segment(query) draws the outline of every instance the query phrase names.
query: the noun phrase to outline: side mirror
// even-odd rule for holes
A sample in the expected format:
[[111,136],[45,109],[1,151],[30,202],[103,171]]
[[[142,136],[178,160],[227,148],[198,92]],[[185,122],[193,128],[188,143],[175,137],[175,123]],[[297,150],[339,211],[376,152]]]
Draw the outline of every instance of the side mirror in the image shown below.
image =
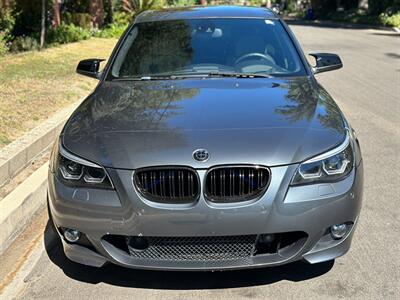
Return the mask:
[[316,61],[316,66],[312,68],[315,75],[316,74],[334,70],[342,68],[343,66],[342,62],[339,56],[335,54],[327,53],[310,53],[309,55],[314,57]]
[[87,76],[94,78],[99,79],[99,73],[100,63],[105,60],[103,59],[88,59],[80,61],[75,71],[79,74]]

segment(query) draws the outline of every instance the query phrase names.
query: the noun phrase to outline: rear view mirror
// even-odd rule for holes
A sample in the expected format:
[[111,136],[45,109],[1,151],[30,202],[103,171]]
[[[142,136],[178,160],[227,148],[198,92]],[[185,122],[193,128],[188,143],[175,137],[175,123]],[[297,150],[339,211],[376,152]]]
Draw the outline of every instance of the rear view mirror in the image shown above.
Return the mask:
[[313,69],[314,74],[330,71],[342,68],[343,66],[342,62],[339,56],[335,54],[329,53],[310,53],[309,55],[314,57],[316,61],[316,65]]
[[100,63],[105,60],[103,59],[87,59],[79,62],[79,63],[76,70],[77,73],[83,75],[98,79],[100,78],[99,73]]

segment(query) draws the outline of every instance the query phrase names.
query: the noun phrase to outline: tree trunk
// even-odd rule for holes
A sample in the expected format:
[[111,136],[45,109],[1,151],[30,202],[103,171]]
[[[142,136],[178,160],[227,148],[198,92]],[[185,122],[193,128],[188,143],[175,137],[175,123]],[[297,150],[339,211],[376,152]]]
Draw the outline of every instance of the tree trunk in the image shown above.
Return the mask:
[[368,0],[359,0],[358,3],[358,8],[368,10]]
[[44,46],[45,42],[45,28],[46,12],[46,8],[45,6],[46,0],[42,0],[41,15],[41,25],[40,42],[40,48],[41,50]]
[[9,9],[11,6],[11,0],[2,0],[0,4],[2,4],[2,6],[0,6],[0,8]]
[[103,0],[91,0],[90,2],[89,9],[92,21],[93,27],[100,27],[103,25],[104,17],[104,11]]
[[109,18],[109,22],[110,24],[113,23],[113,2],[112,0],[108,0],[108,8]]
[[54,0],[53,9],[54,12],[53,27],[56,28],[61,24],[60,4],[59,0]]

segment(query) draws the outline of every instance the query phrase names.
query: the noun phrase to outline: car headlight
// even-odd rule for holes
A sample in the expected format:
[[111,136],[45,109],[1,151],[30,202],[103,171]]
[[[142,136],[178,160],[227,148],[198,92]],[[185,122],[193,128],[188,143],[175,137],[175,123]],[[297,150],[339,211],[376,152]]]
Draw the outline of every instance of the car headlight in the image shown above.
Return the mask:
[[354,156],[349,135],[348,133],[345,140],[341,145],[334,149],[310,159],[300,164],[291,182],[292,185],[297,185],[322,182],[328,182],[341,180],[351,172],[354,164]]
[[68,152],[60,145],[56,165],[56,171],[60,180],[66,185],[82,187],[95,188],[99,188],[112,189],[114,188],[111,180],[105,169],[101,166],[76,156]]

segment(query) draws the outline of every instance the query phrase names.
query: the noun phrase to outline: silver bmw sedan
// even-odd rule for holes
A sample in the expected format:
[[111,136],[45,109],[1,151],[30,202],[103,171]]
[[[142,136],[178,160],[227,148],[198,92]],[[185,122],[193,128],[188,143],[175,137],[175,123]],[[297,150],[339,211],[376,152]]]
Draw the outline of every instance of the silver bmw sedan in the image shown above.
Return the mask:
[[309,64],[293,34],[284,22],[270,10],[262,8],[220,6],[146,11],[137,16],[121,38],[104,68],[100,69],[101,59],[82,60],[77,67],[77,73],[98,79],[98,85],[70,117],[53,148],[49,173],[48,205],[50,218],[61,239],[66,257],[78,263],[99,267],[109,262],[131,268],[187,270],[220,270],[280,265],[300,260],[313,264],[335,259],[349,250],[360,211],[363,191],[363,169],[359,143],[355,133],[332,98],[316,80],[314,74],[341,68],[343,64],[337,55],[328,53],[310,53],[315,59],[315,65]]

